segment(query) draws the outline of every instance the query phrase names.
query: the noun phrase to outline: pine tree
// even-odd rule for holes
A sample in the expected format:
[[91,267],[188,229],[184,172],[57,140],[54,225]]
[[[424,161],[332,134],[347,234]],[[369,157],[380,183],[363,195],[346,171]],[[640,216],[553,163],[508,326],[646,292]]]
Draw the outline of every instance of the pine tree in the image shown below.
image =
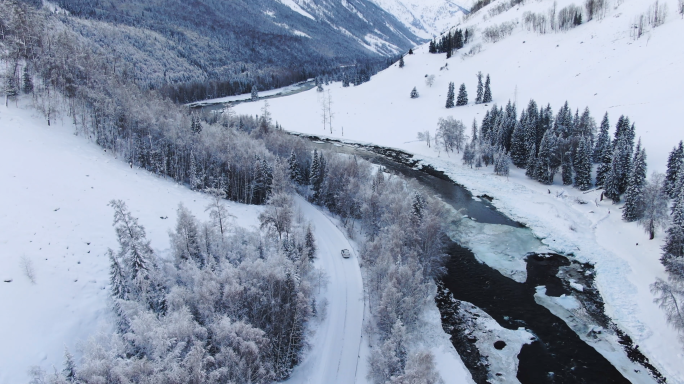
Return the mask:
[[403,68],[405,65],[403,56],[401,56],[399,62],[399,68]]
[[471,143],[475,143],[478,142],[478,128],[476,119],[473,120],[472,131],[472,138]]
[[446,108],[453,108],[454,106],[454,101],[455,95],[454,90],[455,86],[453,82],[450,82],[449,85],[448,91],[446,104]]
[[14,71],[7,73],[5,77],[5,84],[6,104],[7,107],[9,103],[9,100],[15,98],[19,93],[14,74]]
[[411,219],[414,224],[417,225],[423,220],[424,212],[426,205],[425,199],[423,198],[421,194],[416,192],[413,197],[412,206],[412,214]]
[[527,164],[528,157],[527,148],[527,144],[525,127],[522,123],[518,121],[515,126],[512,136],[511,141],[510,153],[513,164],[519,168],[525,168]]
[[478,72],[477,77],[478,78],[477,91],[475,103],[479,104],[483,103],[483,91],[484,93],[482,78],[483,76],[481,72]]
[[616,203],[620,202],[620,175],[622,174],[620,157],[621,148],[619,147],[614,149],[612,159],[609,170],[605,177],[604,184],[605,195]]
[[289,158],[288,159],[288,167],[290,172],[290,176],[291,180],[297,184],[301,185],[303,183],[303,179],[300,171],[295,152],[292,150]]
[[547,184],[552,184],[553,180],[552,176],[550,172],[550,158],[551,154],[550,147],[550,131],[547,131],[542,139],[537,157],[537,163],[535,166],[535,179],[542,183]]
[[563,185],[573,185],[573,175],[572,158],[571,153],[568,151],[562,155],[561,165],[561,173]]
[[660,260],[665,266],[668,272],[676,274],[679,279],[684,279],[684,270],[681,270],[681,263],[684,257],[684,187],[676,195],[670,225],[666,232],[665,242],[663,246],[663,255]]
[[315,149],[314,151],[312,163],[310,171],[309,179],[312,187],[313,193],[313,197],[314,201],[318,200],[320,196],[322,180],[321,179],[321,166],[317,150]]
[[592,187],[591,178],[591,140],[588,138],[584,138],[580,140],[577,152],[577,156],[575,168],[575,187],[583,191],[587,190]]
[[675,189],[676,183],[680,176],[679,172],[682,164],[684,164],[684,144],[681,140],[678,146],[673,149],[668,158],[667,169],[664,185],[664,192],[672,199],[676,198]]
[[23,75],[22,77],[23,85],[22,89],[25,94],[31,93],[32,92],[34,87],[33,84],[31,76],[28,69],[28,65],[26,65],[25,67],[24,65]]
[[128,296],[127,283],[123,273],[121,265],[116,258],[111,249],[109,249],[108,254],[110,261],[110,276],[111,296],[115,299],[119,299],[126,300]]
[[649,236],[650,240],[654,239],[655,235],[657,229],[665,226],[669,218],[668,211],[668,197],[663,191],[664,175],[657,173],[653,173],[650,179],[646,184],[643,191],[643,213],[639,220],[639,225],[643,227],[645,231]]
[[536,167],[537,163],[536,150],[536,145],[532,143],[532,146],[529,152],[528,151],[528,155],[526,163],[526,173],[525,171],[526,176],[530,177],[531,178],[536,178]]
[[350,85],[349,77],[346,72],[343,75],[342,81],[343,83],[343,87],[349,87]]
[[496,175],[503,176],[509,176],[509,170],[510,158],[508,154],[506,153],[504,148],[500,147],[496,155],[494,166],[494,171]]
[[434,40],[431,40],[429,44],[429,53],[437,53],[436,45]]
[[305,245],[308,251],[307,256],[312,263],[314,260],[317,248],[314,236],[312,232],[311,225],[309,224],[306,231],[305,238]]
[[192,114],[191,121],[191,131],[196,134],[200,134],[202,131],[202,126],[198,118],[195,114]]
[[603,162],[603,156],[607,147],[611,147],[611,140],[609,135],[609,131],[610,127],[609,124],[608,113],[606,112],[601,123],[599,135],[598,135],[594,149],[592,159],[594,163],[599,163],[599,164]]
[[492,95],[490,85],[490,78],[489,73],[486,78],[485,85],[484,93],[482,101],[484,103],[488,103],[492,101]]
[[419,97],[419,94],[416,87],[414,87],[411,92],[410,95],[411,98],[414,99]]
[[623,218],[625,221],[632,222],[638,220],[643,216],[644,208],[644,189],[646,182],[646,156],[645,149],[641,149],[641,143],[639,142],[629,177],[629,181],[625,196],[625,205],[623,211]]
[[468,104],[468,99],[465,84],[462,84],[459,89],[459,92],[456,104],[458,106],[463,106]]
[[63,376],[67,383],[72,383],[76,382],[76,365],[73,357],[65,346],[64,357],[65,361],[64,362],[64,368],[62,372]]
[[251,100],[253,101],[257,101],[259,97],[258,90],[257,86],[255,85],[254,84],[251,90]]

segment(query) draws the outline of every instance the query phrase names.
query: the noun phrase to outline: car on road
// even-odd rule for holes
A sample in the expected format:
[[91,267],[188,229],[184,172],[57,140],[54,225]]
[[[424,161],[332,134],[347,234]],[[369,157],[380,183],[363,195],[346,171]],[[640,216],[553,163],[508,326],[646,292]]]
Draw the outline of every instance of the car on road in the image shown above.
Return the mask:
[[347,249],[342,249],[341,252],[342,257],[345,258],[350,258],[351,255],[349,250]]

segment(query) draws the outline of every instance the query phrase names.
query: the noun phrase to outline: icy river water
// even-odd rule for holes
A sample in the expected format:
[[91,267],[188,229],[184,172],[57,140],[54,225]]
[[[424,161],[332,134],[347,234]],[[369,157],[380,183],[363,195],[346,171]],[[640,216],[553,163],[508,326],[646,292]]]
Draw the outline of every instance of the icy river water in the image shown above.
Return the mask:
[[[460,301],[468,302],[483,310],[504,328],[516,330],[522,327],[534,335],[534,341],[523,346],[518,356],[517,379],[522,383],[630,383],[627,379],[603,356],[585,342],[561,319],[555,316],[546,308],[535,301],[538,286],[546,286],[546,295],[556,297],[570,294],[568,284],[557,276],[560,268],[569,273],[574,270],[578,279],[585,278],[582,282],[588,287],[592,286],[591,267],[574,262],[563,256],[549,253],[537,253],[544,247],[523,225],[512,220],[496,210],[489,202],[487,197],[474,198],[468,190],[431,169],[414,170],[410,160],[399,153],[377,147],[365,148],[317,142],[321,146],[336,152],[356,155],[383,167],[390,172],[414,179],[456,210],[460,210],[464,218],[450,223],[448,246],[448,274],[442,278],[442,286],[448,289],[456,300],[437,300],[445,327],[452,336],[453,343],[477,383],[508,381],[496,379],[497,372],[492,372],[483,362],[482,355],[471,347],[474,342],[463,325],[472,320],[460,317],[456,320],[447,318],[447,313],[454,313]],[[474,251],[507,259],[513,266],[517,261],[518,269],[506,275],[478,260]],[[599,295],[590,288],[584,298],[584,303],[592,307],[599,321],[603,315],[603,305]],[[500,341],[496,349],[503,347]]]

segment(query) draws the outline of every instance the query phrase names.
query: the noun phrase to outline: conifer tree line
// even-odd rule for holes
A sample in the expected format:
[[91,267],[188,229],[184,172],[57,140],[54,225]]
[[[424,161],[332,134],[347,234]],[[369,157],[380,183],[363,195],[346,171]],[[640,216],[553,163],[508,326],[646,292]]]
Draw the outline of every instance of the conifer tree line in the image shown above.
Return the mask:
[[435,39],[431,40],[429,44],[429,53],[446,53],[448,58],[450,58],[454,51],[460,49],[472,39],[474,31],[470,28],[464,30],[460,29],[456,29],[452,32],[450,29],[446,34],[443,34],[439,40]]

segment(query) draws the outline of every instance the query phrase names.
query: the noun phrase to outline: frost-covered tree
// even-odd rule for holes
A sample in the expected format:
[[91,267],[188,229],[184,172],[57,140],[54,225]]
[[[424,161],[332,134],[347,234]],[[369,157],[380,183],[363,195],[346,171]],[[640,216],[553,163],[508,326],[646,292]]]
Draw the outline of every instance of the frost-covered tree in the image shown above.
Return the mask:
[[674,201],[672,211],[671,222],[666,232],[665,244],[663,246],[663,254],[661,258],[662,262],[670,273],[675,274],[684,280],[684,269],[680,268],[684,266],[684,188],[681,188]]
[[446,108],[453,108],[454,106],[455,90],[455,86],[453,82],[450,82],[449,84],[447,97],[446,104]]
[[31,93],[33,91],[34,87],[32,78],[29,69],[28,65],[25,65],[23,70],[22,81],[22,89],[25,94]]
[[414,87],[411,92],[410,95],[411,98],[414,99],[419,97],[419,94],[416,87]]
[[309,178],[311,185],[313,193],[313,199],[318,200],[320,196],[321,192],[321,187],[323,182],[322,177],[322,169],[320,159],[318,155],[318,150],[314,149],[313,157],[311,165]]
[[482,100],[483,103],[488,103],[492,101],[492,95],[490,83],[490,78],[489,73],[486,78],[484,90],[484,92]]
[[645,231],[649,236],[650,240],[654,239],[657,230],[665,227],[669,219],[668,210],[668,196],[663,192],[664,176],[654,172],[643,188],[643,195],[642,199],[643,207],[642,215],[638,220],[638,224],[643,227]]
[[525,168],[527,162],[528,156],[527,149],[527,133],[524,126],[519,120],[515,125],[512,135],[511,140],[510,155],[513,163],[516,167],[521,168]]
[[511,161],[510,156],[504,151],[506,149],[500,148],[495,156],[494,167],[494,171],[496,175],[503,176],[508,176],[510,167],[509,165]]
[[435,139],[447,153],[455,151],[458,152],[462,149],[467,137],[465,134],[465,125],[460,120],[456,120],[451,116],[444,118],[439,118],[438,123],[438,127]]
[[178,264],[185,261],[192,260],[196,262],[200,266],[204,264],[204,256],[202,253],[200,243],[200,234],[197,221],[190,211],[180,202],[177,211],[177,220],[175,232],[170,233],[172,248]]
[[[657,278],[657,281],[651,285],[651,291],[656,297],[654,300],[665,313],[667,318],[668,323],[680,333],[680,340],[684,341],[684,278],[670,274],[667,281]],[[680,268],[684,269],[684,264]]]
[[552,144],[552,138],[553,134],[548,131],[546,131],[542,139],[537,156],[537,161],[535,167],[535,179],[544,184],[552,184],[554,172],[551,171]]
[[681,140],[678,145],[670,152],[668,159],[666,177],[665,175],[664,190],[669,197],[674,199],[676,197],[674,192],[676,192],[675,187],[678,179],[681,166],[684,162],[684,144]]
[[404,374],[393,380],[391,384],[443,384],[444,380],[440,376],[434,361],[434,357],[430,351],[420,351],[410,355],[405,366]]
[[121,265],[115,256],[112,250],[110,248],[108,251],[108,255],[110,262],[110,290],[111,296],[115,299],[119,299],[126,300],[128,297],[128,288],[126,279]]
[[229,218],[234,216],[228,212],[223,203],[223,201],[226,197],[225,191],[215,188],[210,188],[203,191],[211,196],[211,202],[205,207],[205,211],[209,211],[214,226],[218,228],[221,235],[223,236],[227,230]]
[[573,177],[572,156],[569,151],[562,154],[561,167],[561,171],[562,181],[563,185],[573,185]]
[[591,154],[592,146],[589,138],[584,138],[580,140],[575,161],[575,187],[583,191],[587,190],[592,187],[591,176],[591,169],[592,165]]
[[461,84],[460,89],[459,87],[459,92],[456,103],[457,106],[463,106],[468,104],[468,98],[466,89],[465,84]]
[[426,76],[425,80],[425,84],[429,87],[432,87],[433,83],[434,85],[435,75],[428,75],[430,76]]
[[65,346],[64,355],[64,367],[62,371],[62,375],[67,383],[72,383],[76,382],[77,378],[76,371],[76,367],[75,360],[69,351]]
[[604,156],[606,149],[612,147],[610,138],[609,133],[610,125],[607,111],[602,120],[598,137],[593,151],[593,155],[592,159],[594,163],[603,164]]
[[399,68],[403,68],[405,65],[403,56],[401,56],[399,62]]
[[531,178],[536,178],[536,168],[537,164],[536,149],[536,145],[532,143],[532,146],[528,154],[528,155],[525,168],[526,170],[525,175]]
[[288,159],[288,164],[290,176],[291,180],[300,186],[304,181],[300,169],[297,159],[296,154],[294,150],[292,150]]
[[604,185],[605,195],[615,203],[620,202],[620,195],[621,197],[620,188],[620,178],[622,173],[620,161],[620,148],[614,148],[613,155],[609,170],[605,177]]
[[625,195],[625,205],[623,211],[623,218],[625,221],[632,222],[640,219],[644,213],[644,189],[646,182],[647,167],[646,162],[646,154],[645,149],[642,149],[640,139],[636,150],[629,177],[628,186]]
[[17,85],[15,74],[16,69],[16,65],[10,65],[10,70],[6,73],[5,78],[4,91],[6,95],[6,108],[8,105],[10,99],[13,99],[19,95],[19,89]]
[[259,98],[259,93],[258,89],[256,85],[253,85],[251,91],[251,100],[253,101],[257,101]]
[[307,256],[309,260],[313,262],[314,259],[316,254],[317,248],[315,238],[312,231],[312,229],[310,223],[307,227],[305,237],[305,244],[307,251]]
[[137,289],[137,293],[146,290],[151,265],[154,254],[147,239],[144,227],[138,223],[138,219],[132,216],[123,200],[112,200],[109,204],[114,210],[114,224],[116,231],[117,238],[120,248],[116,258],[123,261],[126,266],[127,273],[133,285],[131,288]]
[[482,80],[483,76],[481,72],[478,72],[477,75],[478,82],[477,86],[477,90],[475,104],[479,104],[483,103],[483,99],[484,93],[483,84]]

